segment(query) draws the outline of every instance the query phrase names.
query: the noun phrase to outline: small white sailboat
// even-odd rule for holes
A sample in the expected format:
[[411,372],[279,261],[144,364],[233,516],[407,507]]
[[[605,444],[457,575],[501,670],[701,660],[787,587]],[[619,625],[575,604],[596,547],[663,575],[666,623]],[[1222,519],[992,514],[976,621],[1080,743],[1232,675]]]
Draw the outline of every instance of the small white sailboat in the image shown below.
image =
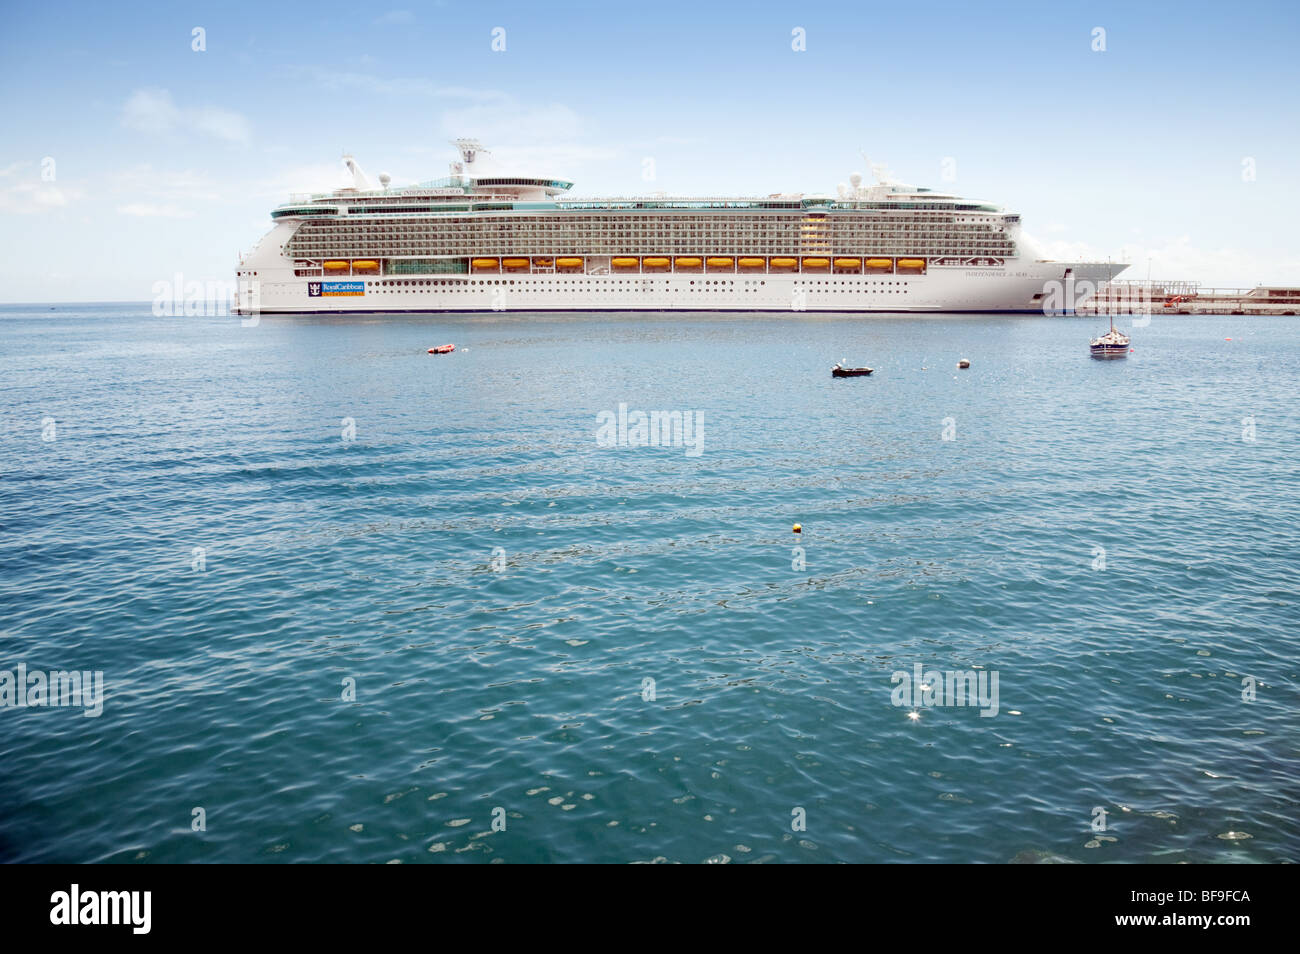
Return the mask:
[[1114,328],[1112,315],[1108,333],[1091,341],[1090,346],[1090,353],[1093,358],[1104,359],[1125,358],[1130,351],[1130,338]]

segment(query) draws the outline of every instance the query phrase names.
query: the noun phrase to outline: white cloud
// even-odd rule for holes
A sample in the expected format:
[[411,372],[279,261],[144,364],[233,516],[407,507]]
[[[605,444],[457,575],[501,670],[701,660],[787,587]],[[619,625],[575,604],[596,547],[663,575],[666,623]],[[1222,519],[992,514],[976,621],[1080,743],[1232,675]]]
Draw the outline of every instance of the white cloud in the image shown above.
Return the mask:
[[207,174],[190,170],[169,171],[156,169],[150,164],[145,163],[110,174],[108,178],[108,186],[116,192],[159,199],[187,201],[217,201],[223,197]]
[[133,203],[117,207],[117,213],[136,217],[151,218],[168,218],[181,219],[194,217],[194,213],[190,211],[171,204],[163,205],[144,203]]
[[587,124],[575,110],[560,102],[522,102],[507,94],[496,94],[493,98],[460,105],[444,111],[440,118],[441,130],[448,139],[466,137],[480,139],[490,151],[482,161],[483,170],[501,174],[555,175],[571,178],[587,164],[605,162],[617,158],[626,151],[620,146],[589,145]]
[[1283,250],[1260,252],[1231,247],[1203,248],[1192,245],[1190,237],[1185,235],[1143,243],[1130,243],[1116,250],[1102,250],[1086,243],[1060,240],[1036,240],[1026,233],[1021,234],[1027,250],[1037,257],[1062,261],[1125,262],[1130,267],[1118,277],[1122,280],[1144,281],[1149,273],[1154,281],[1198,281],[1205,287],[1250,287],[1256,284],[1300,285],[1300,254]]
[[[315,163],[291,167],[257,183],[259,195],[271,197],[277,202],[283,201],[291,193],[310,193],[331,191],[352,184],[350,176],[341,160],[330,163]],[[377,179],[377,173],[371,177]]]
[[[386,97],[423,97],[454,102],[456,106],[444,113],[443,126],[453,135],[474,135],[500,142],[506,137],[523,141],[536,138],[551,140],[576,136],[581,124],[576,113],[561,104],[524,104],[506,92],[486,88],[444,85],[419,77],[385,78],[368,73],[332,70],[315,67],[286,67],[285,74],[324,89],[335,90],[349,89]],[[466,131],[467,125],[482,125],[486,131]]]
[[[82,197],[81,190],[41,180],[37,174],[33,163],[19,162],[0,170],[0,177],[15,181],[0,188],[0,211],[24,215],[46,213],[67,207],[74,201]],[[30,166],[30,170],[25,177],[19,178],[22,171]]]
[[[502,174],[518,173],[570,176],[583,164],[604,162],[621,156],[623,149],[586,144],[587,126],[578,113],[564,103],[523,101],[508,93],[491,89],[441,85],[425,78],[383,78],[369,73],[331,70],[314,67],[285,67],[286,75],[326,90],[355,90],[378,96],[403,98],[424,97],[435,110],[440,100],[447,103],[434,128],[449,140],[462,137],[481,139],[490,151],[482,159],[481,170]],[[334,167],[314,166],[288,170],[266,185],[285,191],[325,191],[343,185]],[[401,185],[445,175],[445,164],[456,159],[455,150],[444,144],[433,146],[414,144],[402,150],[408,154],[439,156],[438,165],[411,179],[394,172],[393,184]],[[358,155],[360,162],[383,163],[383,157]]]
[[214,106],[190,107],[177,106],[170,92],[164,89],[149,88],[136,90],[127,100],[123,108],[122,123],[129,128],[155,135],[182,133],[198,134],[237,144],[247,143],[251,137],[251,130],[247,119],[237,112]]
[[539,104],[523,104],[510,98],[504,98],[497,101],[472,104],[446,110],[441,117],[441,127],[448,137],[470,136],[480,139],[491,148],[493,143],[503,146],[512,144],[574,142],[582,135],[582,122],[575,111],[561,103]]
[[330,70],[317,67],[288,67],[285,71],[288,76],[309,82],[314,86],[330,90],[352,89],[379,96],[390,97],[402,97],[421,96],[432,98],[491,100],[505,95],[494,91],[441,85],[424,78],[412,77],[382,78],[372,74],[349,71]]
[[572,179],[577,175],[580,179],[584,164],[610,161],[619,157],[622,153],[615,148],[584,146],[576,143],[572,144],[557,143],[552,145],[536,144],[521,146],[506,145],[495,149],[483,164],[486,170],[501,174],[520,174],[550,176]]

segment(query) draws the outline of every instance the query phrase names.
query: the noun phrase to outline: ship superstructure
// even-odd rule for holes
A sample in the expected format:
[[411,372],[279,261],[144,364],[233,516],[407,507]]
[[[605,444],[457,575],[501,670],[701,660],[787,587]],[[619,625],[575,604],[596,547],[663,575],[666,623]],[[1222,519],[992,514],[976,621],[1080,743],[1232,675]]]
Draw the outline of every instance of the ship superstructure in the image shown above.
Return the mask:
[[661,196],[591,199],[568,197],[573,183],[557,178],[480,174],[482,146],[474,140],[456,140],[461,157],[444,179],[393,189],[385,175],[376,190],[351,157],[344,157],[353,185],[323,194],[295,196],[272,212],[274,228],[239,266],[240,312],[306,312],[566,310],[705,310],[886,312],[909,311],[1040,311],[1053,281],[1087,290],[1121,272],[1126,265],[1053,262],[1029,257],[1020,246],[1020,216],[989,203],[891,181],[882,175],[868,186],[857,176],[832,195],[776,194],[765,197],[680,198]]

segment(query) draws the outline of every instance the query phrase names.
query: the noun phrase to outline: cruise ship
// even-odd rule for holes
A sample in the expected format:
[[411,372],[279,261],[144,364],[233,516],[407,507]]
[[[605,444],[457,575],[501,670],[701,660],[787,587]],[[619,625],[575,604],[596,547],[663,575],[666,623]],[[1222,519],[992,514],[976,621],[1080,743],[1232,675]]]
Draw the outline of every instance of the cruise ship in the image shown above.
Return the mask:
[[236,313],[243,314],[314,313],[552,311],[798,311],[868,313],[927,312],[1044,312],[1064,298],[1073,308],[1127,265],[1043,260],[1022,247],[1019,215],[989,203],[892,181],[881,173],[867,186],[856,174],[833,195],[785,194],[740,198],[680,198],[663,196],[593,199],[570,197],[572,181],[484,173],[482,144],[462,138],[448,178],[395,188],[383,174],[376,188],[350,155],[343,158],[352,184],[328,193],[295,196],[272,211],[273,228],[237,267]]

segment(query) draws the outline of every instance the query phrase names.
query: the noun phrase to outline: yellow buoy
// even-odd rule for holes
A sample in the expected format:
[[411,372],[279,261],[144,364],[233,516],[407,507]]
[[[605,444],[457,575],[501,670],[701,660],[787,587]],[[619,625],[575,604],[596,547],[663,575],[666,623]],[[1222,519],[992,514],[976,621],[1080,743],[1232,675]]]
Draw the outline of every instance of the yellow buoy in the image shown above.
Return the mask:
[[611,259],[611,263],[614,267],[621,268],[635,268],[638,264],[638,259],[631,257],[616,257]]
[[562,257],[557,259],[557,266],[566,268],[581,267],[584,260],[580,257]]
[[869,258],[865,263],[868,268],[887,269],[892,267],[892,260],[885,258]]
[[836,268],[858,268],[861,264],[861,260],[854,258],[837,258],[834,260]]
[[806,268],[812,268],[819,269],[829,267],[829,260],[825,258],[805,258],[802,265]]
[[898,260],[898,266],[902,268],[925,268],[925,261],[922,259],[909,259],[905,258]]
[[800,534],[802,529],[801,524],[795,523],[793,526],[793,533]]
[[743,268],[760,268],[764,267],[765,261],[763,258],[743,257],[738,260],[739,266]]
[[340,270],[349,268],[349,263],[344,261],[327,261],[323,263],[323,267],[327,270]]
[[728,268],[733,265],[733,259],[728,257],[709,257],[706,264],[710,267]]
[[700,266],[702,261],[699,257],[688,257],[679,257],[675,259],[675,263],[676,267],[685,268],[696,268]]

